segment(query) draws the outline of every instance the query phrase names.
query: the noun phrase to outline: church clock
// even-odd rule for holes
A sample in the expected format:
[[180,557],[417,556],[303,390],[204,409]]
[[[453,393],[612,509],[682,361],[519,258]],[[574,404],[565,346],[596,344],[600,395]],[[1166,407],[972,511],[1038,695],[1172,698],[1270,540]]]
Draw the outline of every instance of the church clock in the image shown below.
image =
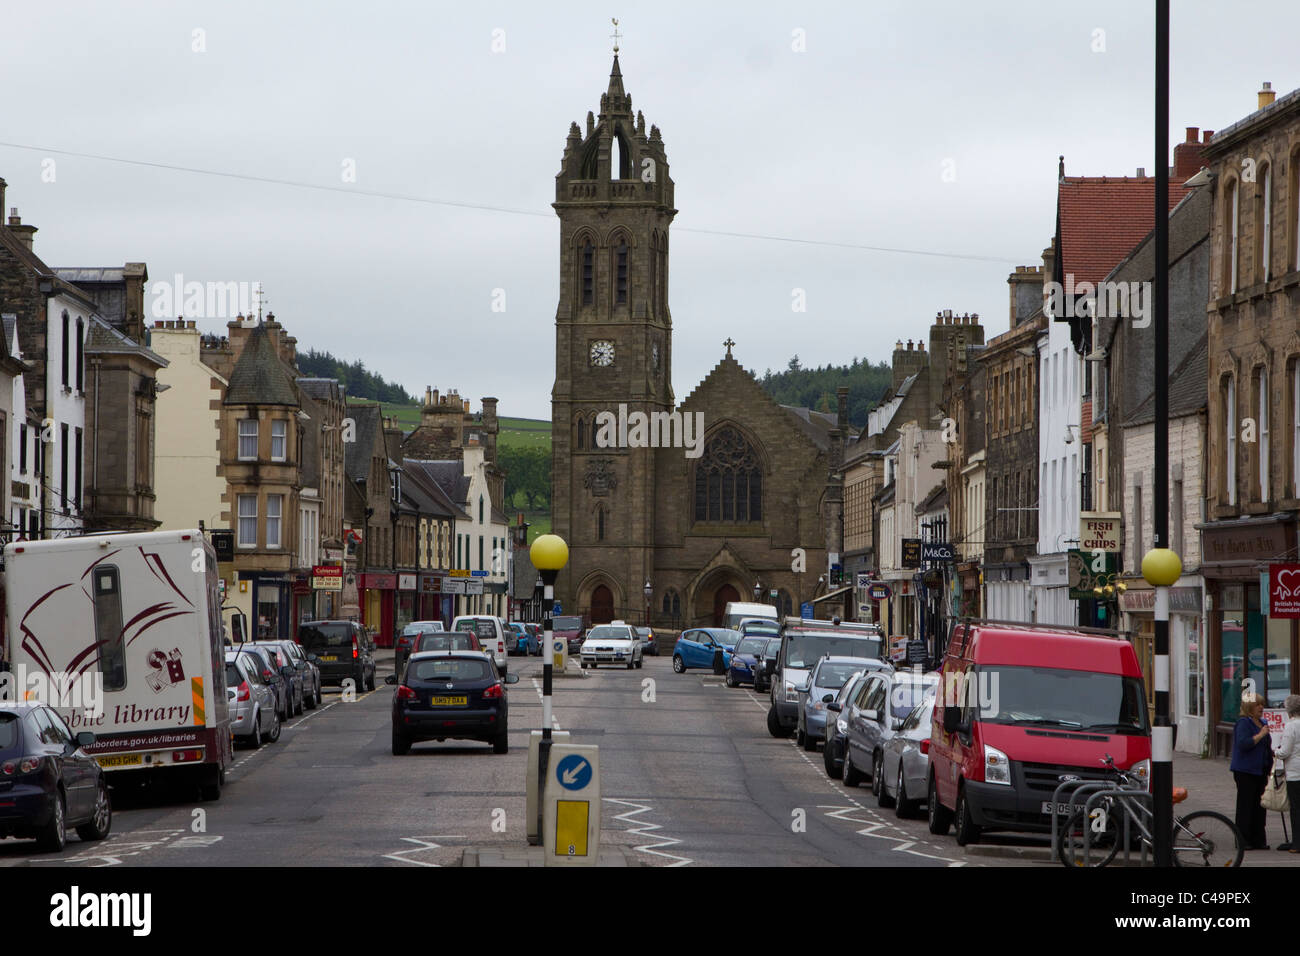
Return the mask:
[[615,357],[614,342],[607,340],[598,340],[591,343],[590,351],[590,363],[597,367],[608,367],[613,365]]

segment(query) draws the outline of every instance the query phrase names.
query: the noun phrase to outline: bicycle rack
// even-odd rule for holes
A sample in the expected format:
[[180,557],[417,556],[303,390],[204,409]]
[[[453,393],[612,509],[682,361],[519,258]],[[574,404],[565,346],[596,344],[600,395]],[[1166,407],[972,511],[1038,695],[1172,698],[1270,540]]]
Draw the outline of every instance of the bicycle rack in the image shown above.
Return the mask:
[[[1059,857],[1063,833],[1058,827],[1058,815],[1055,811],[1065,790],[1069,790],[1070,795],[1067,804],[1066,822],[1073,817],[1075,809],[1080,807],[1079,797],[1087,796],[1082,805],[1084,823],[1084,867],[1090,866],[1091,857],[1091,825],[1092,812],[1102,799],[1119,796],[1125,800],[1134,799],[1150,801],[1150,792],[1116,786],[1113,780],[1062,780],[1054,791],[1051,836],[1053,853]],[[1122,830],[1120,836],[1124,851],[1124,865],[1129,865],[1131,861],[1131,815],[1124,806]],[[1147,844],[1143,840],[1138,865],[1147,866]]]

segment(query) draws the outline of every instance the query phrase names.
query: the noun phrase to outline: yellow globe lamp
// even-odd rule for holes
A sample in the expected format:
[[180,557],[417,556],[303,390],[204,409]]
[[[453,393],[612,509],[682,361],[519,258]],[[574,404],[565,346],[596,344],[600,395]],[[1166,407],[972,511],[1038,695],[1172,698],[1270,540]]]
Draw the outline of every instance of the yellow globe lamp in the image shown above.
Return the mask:
[[568,560],[568,548],[564,539],[554,534],[544,534],[535,539],[530,548],[530,559],[536,569],[543,571],[557,572],[564,567]]
[[1174,585],[1182,573],[1182,565],[1180,557],[1173,550],[1165,548],[1156,548],[1147,552],[1141,563],[1141,570],[1144,579],[1154,587],[1168,587]]

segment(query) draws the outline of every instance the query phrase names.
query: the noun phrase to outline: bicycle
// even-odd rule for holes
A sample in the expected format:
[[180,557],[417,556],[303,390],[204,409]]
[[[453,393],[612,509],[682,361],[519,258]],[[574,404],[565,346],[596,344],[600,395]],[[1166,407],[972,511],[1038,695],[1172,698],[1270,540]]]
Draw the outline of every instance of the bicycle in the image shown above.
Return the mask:
[[[1136,794],[1146,794],[1146,784],[1133,774],[1116,768],[1112,757],[1108,753],[1103,761],[1116,780],[1116,791],[1106,791],[1089,812],[1082,805],[1072,813],[1061,831],[1057,853],[1064,866],[1085,867],[1084,855],[1085,825],[1089,831],[1089,865],[1102,868],[1113,860],[1123,843],[1123,816],[1127,815],[1131,824],[1128,832],[1150,851],[1152,847],[1154,814],[1147,800]],[[1173,820],[1173,863],[1179,867],[1204,866],[1238,867],[1244,856],[1244,841],[1234,823],[1224,815],[1213,811],[1201,810]],[[1188,790],[1174,787],[1173,803],[1180,803],[1187,798]],[[1133,791],[1132,795],[1123,794],[1124,789]]]

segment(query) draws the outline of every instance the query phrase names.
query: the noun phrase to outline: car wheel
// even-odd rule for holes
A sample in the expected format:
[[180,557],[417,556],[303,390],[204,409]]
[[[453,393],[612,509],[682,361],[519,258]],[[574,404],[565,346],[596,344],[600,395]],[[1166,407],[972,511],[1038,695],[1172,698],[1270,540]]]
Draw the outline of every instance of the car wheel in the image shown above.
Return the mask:
[[54,807],[49,823],[43,828],[38,837],[37,844],[42,851],[51,852],[61,852],[66,844],[66,832],[65,799],[61,791],[56,793]]
[[392,733],[392,751],[393,755],[399,756],[407,754],[411,747],[411,742],[409,738],[394,729]]
[[803,745],[805,751],[815,753],[817,750],[817,740],[813,738],[805,731]]
[[101,781],[98,788],[95,806],[91,820],[75,829],[81,840],[89,842],[105,839],[109,834],[111,827],[112,813],[108,785],[106,781]]
[[959,846],[978,843],[980,835],[979,827],[974,823],[963,786],[958,792],[955,814],[956,819],[954,835]]
[[588,665],[587,662],[583,661],[580,665],[582,669],[587,669]]
[[736,682],[733,677],[732,673],[728,670],[725,683],[728,688],[733,688],[737,686]]
[[798,727],[796,734],[796,745],[806,749],[806,735],[802,727]]
[[508,735],[504,730],[493,742],[493,749],[495,754],[505,754],[509,752]]
[[315,710],[319,704],[319,689],[315,688],[310,696],[305,699],[305,704],[307,710]]
[[679,655],[674,655],[672,662],[674,672],[680,674],[686,672],[686,667],[683,658]]
[[263,742],[261,727],[261,713],[259,709],[254,715],[253,724],[253,732],[248,738],[251,749],[257,749],[261,747]]
[[896,785],[895,812],[898,817],[903,818],[911,815],[913,809],[912,802],[908,798],[906,793],[902,762],[900,759]]
[[827,775],[832,779],[842,779],[842,766],[837,764],[833,742],[828,741],[824,748],[824,763]]
[[637,669],[641,669],[643,666],[643,658],[637,660],[635,665]]
[[220,767],[212,766],[202,772],[203,776],[200,785],[200,798],[204,801],[214,801],[220,799],[222,786],[224,782],[224,772]]
[[950,829],[952,818],[952,812],[942,805],[939,801],[933,772],[930,773],[927,791],[927,806],[928,828],[930,833],[936,835],[946,835]]
[[633,669],[635,665],[635,662],[633,658],[629,658],[628,663],[627,661],[626,669]]
[[851,749],[846,741],[843,763],[843,772],[842,779],[845,786],[850,788],[854,788],[858,787],[864,778],[863,774],[852,766],[851,753]]
[[770,735],[777,738],[785,738],[789,736],[788,732],[781,724],[775,707],[770,707],[767,718],[767,725]]
[[895,806],[895,800],[888,794],[884,781],[883,754],[877,753],[874,759],[872,777],[872,790],[877,800],[877,805],[883,809]]
[[272,743],[276,742],[280,738],[282,725],[279,715],[276,713],[271,732],[267,738],[267,742]]

